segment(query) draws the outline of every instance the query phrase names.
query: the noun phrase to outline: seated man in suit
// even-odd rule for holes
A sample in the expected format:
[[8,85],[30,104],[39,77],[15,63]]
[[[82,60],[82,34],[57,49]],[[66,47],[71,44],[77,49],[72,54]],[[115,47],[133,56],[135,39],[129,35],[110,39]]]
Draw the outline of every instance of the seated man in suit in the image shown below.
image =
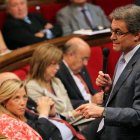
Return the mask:
[[97,104],[102,104],[103,100],[103,91],[96,93],[97,91],[94,89],[88,73],[85,67],[88,63],[88,60],[90,56],[90,50],[91,52],[89,45],[83,40],[79,38],[75,37],[66,42],[66,43],[63,48],[64,55],[63,60],[63,61],[60,65],[60,69],[58,70],[57,77],[60,78],[66,89],[69,97],[71,100],[73,107],[76,108],[80,105],[84,103],[91,102],[93,102]]
[[[79,133],[74,130],[74,128],[65,121],[60,118],[62,117],[55,113],[55,108],[54,103],[51,98],[47,97],[40,97],[37,102],[35,102],[30,98],[28,99],[27,108],[25,114],[26,119],[27,117],[27,123],[34,129],[42,136],[43,140],[67,140],[79,140],[77,139],[84,140],[92,140],[93,134],[92,130],[96,129],[96,123],[94,122],[91,123]],[[0,85],[5,81],[9,79],[15,79],[20,80],[18,76],[17,76],[13,73],[9,72],[5,72],[0,74]]]
[[79,30],[82,29],[90,29],[97,30],[102,29],[108,27],[110,27],[110,23],[103,11],[100,7],[92,4],[87,3],[87,0],[70,0],[71,2],[71,4],[67,6],[60,10],[57,14],[57,21],[61,24],[63,31],[63,35],[67,35],[73,33],[73,31]]
[[6,0],[6,6],[8,14],[7,18],[2,31],[4,36],[4,38],[9,49],[13,50],[18,48],[38,42],[45,41],[43,40],[51,39],[56,37],[61,36],[62,32],[61,27],[58,25],[53,25],[41,17],[41,15],[36,13],[28,13],[27,0]]

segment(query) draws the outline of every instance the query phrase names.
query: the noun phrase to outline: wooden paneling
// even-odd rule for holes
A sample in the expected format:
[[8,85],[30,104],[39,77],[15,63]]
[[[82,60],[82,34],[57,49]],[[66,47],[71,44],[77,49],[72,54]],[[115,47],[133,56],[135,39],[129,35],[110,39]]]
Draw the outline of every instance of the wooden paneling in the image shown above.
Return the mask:
[[89,43],[89,45],[93,47],[94,46],[102,45],[102,44],[110,42],[110,33],[103,33],[105,34],[100,34],[91,36],[77,35],[71,35],[54,39],[38,43],[21,48],[11,52],[11,53],[5,55],[0,57],[0,72],[9,71],[16,70],[14,69],[19,69],[27,65],[28,64],[33,52],[35,48],[43,43],[50,43],[54,44],[59,47],[63,47],[66,41],[75,36],[80,37],[85,40],[85,41]]

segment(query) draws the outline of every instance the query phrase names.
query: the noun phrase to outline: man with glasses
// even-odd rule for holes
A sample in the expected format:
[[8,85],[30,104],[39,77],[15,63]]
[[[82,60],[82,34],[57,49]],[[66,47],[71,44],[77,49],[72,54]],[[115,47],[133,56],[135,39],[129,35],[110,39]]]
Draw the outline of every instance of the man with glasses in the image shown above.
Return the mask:
[[101,107],[93,104],[87,104],[83,105],[77,109],[81,111],[84,117],[88,118],[92,117],[101,118],[101,121],[98,126],[96,135],[99,140],[140,140],[140,134],[139,132],[140,128],[140,7],[135,5],[126,5],[128,6],[121,7],[114,10],[111,15],[112,19],[112,23],[111,27],[112,31],[111,39],[113,42],[113,49],[116,51],[121,51],[122,53],[116,67],[113,80],[111,80],[110,76],[100,71],[98,76],[96,80],[96,84],[101,87],[103,87],[104,91],[110,94],[107,101],[105,107]]
[[60,68],[57,74],[57,75],[61,80],[67,90],[69,96],[71,100],[73,107],[76,108],[80,105],[84,103],[91,102],[97,103],[98,104],[102,104],[102,100],[103,92],[96,93],[96,90],[94,89],[88,73],[85,67],[88,63],[88,60],[90,56],[90,52],[91,52],[89,45],[83,40],[79,38],[75,37],[66,42],[65,46],[63,48],[64,56],[63,61],[60,66]]

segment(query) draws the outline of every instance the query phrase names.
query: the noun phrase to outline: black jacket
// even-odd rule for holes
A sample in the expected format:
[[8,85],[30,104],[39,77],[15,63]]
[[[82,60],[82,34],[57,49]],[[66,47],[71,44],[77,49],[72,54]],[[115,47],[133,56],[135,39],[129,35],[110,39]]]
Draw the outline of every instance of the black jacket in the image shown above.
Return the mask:
[[[56,76],[59,78],[60,78],[60,79],[64,85],[68,93],[68,95],[71,100],[73,107],[76,108],[80,105],[84,103],[86,103],[89,101],[85,101],[80,91],[75,82],[68,69],[63,62],[62,62],[60,66],[60,68]],[[83,79],[87,85],[91,94],[94,95],[92,94],[96,93],[96,91],[93,87],[90,77],[85,67],[84,67],[81,72],[80,74]]]
[[52,123],[47,119],[45,118],[39,118],[37,114],[31,112],[31,111],[35,111],[36,105],[36,104],[30,97],[28,101],[27,108],[30,110],[26,110],[25,115],[26,119],[27,117],[27,122],[29,126],[30,126],[40,134],[43,139],[44,140],[49,140],[50,137],[53,140],[62,140],[61,134],[58,128]]
[[[34,34],[44,29],[44,25],[49,22],[45,20],[40,14],[36,13],[29,13],[28,16],[32,23],[33,24],[29,24],[27,23],[23,20],[14,18],[10,15],[7,16],[4,26],[2,30],[3,35],[7,45],[9,49],[13,50],[24,46],[39,42],[46,40],[47,40],[45,34],[43,38],[35,37]],[[60,26],[58,25],[54,25],[54,26],[51,30],[52,34],[53,32],[54,37],[58,37],[62,35],[62,31]]]

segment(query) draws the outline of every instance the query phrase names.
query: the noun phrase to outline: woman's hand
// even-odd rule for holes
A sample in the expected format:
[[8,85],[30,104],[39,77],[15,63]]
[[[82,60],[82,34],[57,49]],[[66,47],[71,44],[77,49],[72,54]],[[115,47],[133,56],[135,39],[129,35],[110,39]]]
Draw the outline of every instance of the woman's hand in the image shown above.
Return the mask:
[[46,96],[42,96],[44,97],[40,97],[37,101],[37,110],[40,116],[42,116],[40,115],[48,117],[50,115],[54,115],[55,114],[55,110],[54,103],[52,99]]

